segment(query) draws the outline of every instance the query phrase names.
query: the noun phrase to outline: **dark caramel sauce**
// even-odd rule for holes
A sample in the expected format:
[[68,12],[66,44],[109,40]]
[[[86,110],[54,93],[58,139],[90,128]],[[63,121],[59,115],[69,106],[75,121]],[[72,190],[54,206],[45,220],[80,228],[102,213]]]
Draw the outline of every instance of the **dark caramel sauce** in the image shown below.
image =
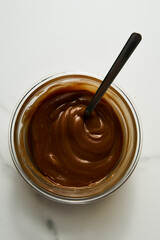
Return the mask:
[[41,173],[56,184],[59,184],[63,186],[78,187],[88,186],[99,181],[109,174],[113,170],[120,160],[123,143],[123,135],[120,122],[116,114],[110,104],[104,100],[101,100],[93,112],[91,116],[87,119],[84,118],[84,111],[93,95],[92,93],[86,90],[75,90],[67,88],[49,94],[41,103],[37,108],[34,113],[30,120],[27,136],[28,150],[32,160]]

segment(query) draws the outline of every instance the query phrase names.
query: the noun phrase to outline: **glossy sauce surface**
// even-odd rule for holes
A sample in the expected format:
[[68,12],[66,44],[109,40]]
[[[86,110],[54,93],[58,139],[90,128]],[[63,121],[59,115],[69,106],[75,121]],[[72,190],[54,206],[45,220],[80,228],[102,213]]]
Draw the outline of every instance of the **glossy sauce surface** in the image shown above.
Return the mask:
[[84,111],[93,95],[92,93],[86,90],[75,90],[67,88],[66,89],[60,90],[47,96],[37,108],[30,120],[27,137],[27,144],[29,153],[32,160],[41,173],[55,184],[70,187],[78,187],[89,186],[101,180],[111,172],[120,160],[123,143],[123,135],[120,122],[112,107],[105,100],[101,100],[91,115],[88,119],[84,119]]

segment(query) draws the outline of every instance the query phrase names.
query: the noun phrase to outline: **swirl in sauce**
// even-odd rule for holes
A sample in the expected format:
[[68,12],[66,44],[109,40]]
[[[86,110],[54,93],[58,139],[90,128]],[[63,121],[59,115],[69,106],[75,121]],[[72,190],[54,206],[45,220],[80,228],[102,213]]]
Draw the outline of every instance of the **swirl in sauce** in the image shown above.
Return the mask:
[[88,119],[84,119],[84,111],[89,102],[92,98],[93,94],[87,90],[75,90],[63,89],[63,91],[58,91],[49,96],[42,102],[33,115],[30,121],[27,135],[28,149],[32,159],[39,171],[55,184],[71,187],[78,187],[89,186],[101,180],[110,173],[120,160],[121,156],[123,141],[123,135],[120,122],[114,110],[106,100],[102,99]]

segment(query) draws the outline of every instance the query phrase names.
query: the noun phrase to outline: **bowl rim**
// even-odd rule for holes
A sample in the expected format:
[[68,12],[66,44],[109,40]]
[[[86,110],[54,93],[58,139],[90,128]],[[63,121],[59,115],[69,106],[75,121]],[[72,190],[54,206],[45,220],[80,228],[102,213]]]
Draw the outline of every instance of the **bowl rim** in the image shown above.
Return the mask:
[[94,74],[93,74],[86,72],[77,71],[74,71],[70,72],[64,72],[48,76],[35,83],[29,88],[27,89],[20,99],[15,107],[11,116],[9,127],[8,142],[10,154],[13,162],[17,170],[24,180],[37,192],[47,198],[61,203],[76,204],[82,204],[92,202],[105,197],[116,191],[119,187],[123,185],[130,176],[134,170],[139,160],[142,148],[142,126],[140,118],[137,109],[133,103],[133,102],[126,92],[120,87],[116,84],[112,83],[112,87],[120,93],[129,106],[133,114],[136,125],[137,133],[137,137],[138,141],[137,142],[136,149],[132,163],[129,168],[128,170],[120,180],[113,186],[109,189],[99,194],[87,197],[78,198],[66,197],[54,194],[50,192],[49,192],[42,188],[29,178],[29,177],[25,172],[21,166],[17,158],[15,153],[13,141],[12,142],[14,131],[14,121],[16,120],[16,116],[19,106],[30,91],[35,88],[39,85],[46,81],[46,82],[50,80],[55,79],[59,77],[75,75],[76,76],[83,76],[95,78],[101,81],[103,80],[103,78]]

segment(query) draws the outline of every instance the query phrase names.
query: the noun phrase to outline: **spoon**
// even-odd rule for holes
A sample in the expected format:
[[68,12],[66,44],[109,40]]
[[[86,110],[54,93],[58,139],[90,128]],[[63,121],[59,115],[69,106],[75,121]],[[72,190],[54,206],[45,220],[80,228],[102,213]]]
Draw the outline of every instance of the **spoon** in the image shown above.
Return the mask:
[[116,77],[135,49],[138,45],[142,38],[140,34],[138,33],[132,33],[128,40],[121,51],[111,68],[108,73],[104,79],[96,92],[86,108],[84,114],[85,117],[89,117],[96,106],[113,81]]

